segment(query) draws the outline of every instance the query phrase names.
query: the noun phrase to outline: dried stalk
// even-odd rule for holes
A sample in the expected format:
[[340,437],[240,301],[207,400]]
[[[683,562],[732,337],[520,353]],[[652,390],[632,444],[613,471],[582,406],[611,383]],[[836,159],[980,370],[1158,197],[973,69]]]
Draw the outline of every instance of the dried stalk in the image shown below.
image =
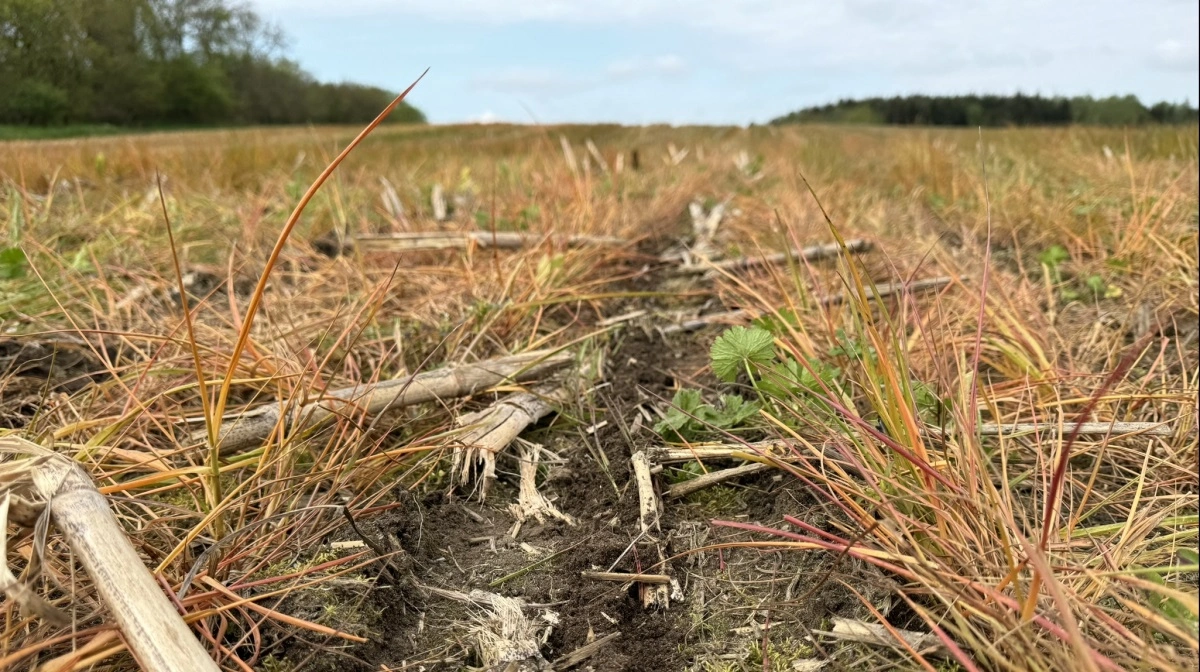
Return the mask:
[[[654,489],[648,456],[643,452],[639,451],[630,456],[639,498],[639,522],[642,536],[651,540],[656,550],[661,566],[665,568],[665,554],[655,535],[660,529],[659,523],[662,512],[662,504]],[[641,586],[643,606],[647,608],[656,607],[665,608],[669,606],[670,595],[667,585],[654,584]]]
[[[721,271],[729,272],[769,265],[780,264],[792,260],[814,261],[836,257],[843,252],[843,247],[836,243],[818,245],[755,257],[744,257],[690,266],[682,266],[677,269],[678,273],[697,274],[704,273],[710,277],[719,275]],[[859,239],[846,241],[845,253],[854,254],[870,251],[873,247],[870,242]]]
[[[72,460],[20,438],[0,436],[0,454],[24,455],[25,478],[18,482],[8,477],[9,495],[17,494],[31,500],[45,502],[52,520],[90,577],[100,598],[108,607],[132,653],[143,670],[150,672],[217,672],[219,668],[198,641],[143,564],[108,505],[84,470]],[[6,466],[13,467],[23,463],[11,462]]]
[[666,585],[670,583],[670,577],[662,574],[627,573],[611,572],[584,571],[581,574],[581,578],[593,580],[626,583],[637,582],[641,583]]
[[353,245],[363,252],[397,252],[468,248],[474,246],[485,248],[516,249],[539,244],[547,241],[568,246],[620,246],[630,243],[626,239],[614,237],[581,235],[564,236],[529,233],[473,231],[469,232],[421,232],[382,234],[362,234],[354,236],[352,240]]
[[622,633],[618,631],[600,638],[590,643],[580,647],[574,651],[554,661],[550,668],[556,672],[564,671],[581,663],[596,654],[605,646],[611,643],[620,637]]
[[[760,312],[741,309],[712,314],[659,328],[663,335],[699,330],[713,324],[729,323],[734,324],[749,320],[759,316]],[[865,293],[868,300],[903,292],[913,293],[940,289],[950,284],[954,279],[947,277],[931,278],[907,283],[902,282],[881,284],[874,290],[867,286]],[[835,305],[846,301],[851,295],[844,292],[817,299],[817,304],[823,306]]]
[[574,517],[561,511],[537,489],[536,481],[539,458],[542,446],[519,439],[521,446],[521,454],[519,464],[520,484],[517,502],[508,506],[509,511],[514,515],[518,526],[532,516],[539,522],[545,522],[547,515],[573,526],[577,523]]
[[713,471],[677,484],[668,489],[666,496],[672,498],[679,498],[719,483],[774,468],[772,464],[763,462],[751,462],[747,464],[718,471]]
[[[305,404],[289,411],[286,402],[267,405],[226,418],[222,425],[218,441],[222,453],[234,452],[259,445],[274,433],[282,418],[285,432],[293,433],[318,428],[340,417],[357,413],[373,415],[389,410],[434,400],[465,396],[505,383],[528,381],[574,361],[570,353],[542,350],[467,365],[455,366],[376,383],[358,385],[328,393],[323,399]],[[203,430],[191,434],[192,442],[203,442],[207,436]]]
[[949,654],[936,635],[905,630],[895,629],[895,635],[882,625],[877,623],[870,623],[838,617],[832,617],[833,631],[814,631],[814,633],[834,638],[843,641],[851,641],[870,645],[888,647],[902,647],[896,640],[896,635],[900,636],[908,647],[925,655],[945,657]]
[[458,421],[459,426],[465,428],[465,432],[457,437],[453,460],[453,469],[461,483],[469,483],[474,469],[479,468],[480,500],[484,499],[494,480],[496,455],[507,447],[525,429],[553,411],[555,405],[567,402],[574,396],[574,392],[565,386],[550,383],[530,392],[522,392],[509,395],[483,410],[462,416]]

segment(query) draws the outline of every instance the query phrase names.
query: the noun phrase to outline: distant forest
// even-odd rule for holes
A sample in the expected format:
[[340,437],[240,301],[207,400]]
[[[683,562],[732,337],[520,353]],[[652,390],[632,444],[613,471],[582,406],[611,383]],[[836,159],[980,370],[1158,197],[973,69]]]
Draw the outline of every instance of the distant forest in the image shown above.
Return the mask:
[[[321,83],[280,54],[284,38],[240,0],[0,0],[0,125],[109,124],[123,126],[172,126],[319,123],[362,123],[372,119],[395,97],[393,92],[352,83]],[[423,113],[406,104],[392,113],[392,121],[425,122]]]
[[1112,125],[1172,124],[1195,123],[1200,119],[1200,111],[1186,103],[1178,104],[1163,102],[1147,107],[1134,95],[1103,98],[1081,97],[1046,97],[1017,94],[1010,96],[983,95],[951,96],[909,96],[886,98],[844,99],[832,104],[802,109],[772,120],[770,124],[809,123],[839,123],[950,126],[1015,126],[1081,124]]

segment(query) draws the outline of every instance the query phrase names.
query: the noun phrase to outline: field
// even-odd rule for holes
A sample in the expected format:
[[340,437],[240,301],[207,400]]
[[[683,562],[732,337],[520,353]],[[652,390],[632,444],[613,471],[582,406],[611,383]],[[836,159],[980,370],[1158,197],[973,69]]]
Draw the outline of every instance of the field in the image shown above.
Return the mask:
[[[381,127],[355,148],[310,200],[305,192],[360,128],[255,129],[0,143],[0,438],[0,487],[13,487],[31,467],[22,439],[78,461],[104,495],[136,550],[205,647],[225,670],[904,670],[1196,670],[1197,663],[1198,136],[1193,127],[946,130],[803,126],[738,128],[492,127]],[[0,670],[137,669],[93,579],[58,530],[7,525],[6,565],[30,591],[7,587],[0,625]],[[535,352],[496,378],[493,359]],[[876,626],[882,641],[861,642],[863,624]],[[821,253],[758,257],[816,245]],[[50,605],[65,623],[34,613]]]

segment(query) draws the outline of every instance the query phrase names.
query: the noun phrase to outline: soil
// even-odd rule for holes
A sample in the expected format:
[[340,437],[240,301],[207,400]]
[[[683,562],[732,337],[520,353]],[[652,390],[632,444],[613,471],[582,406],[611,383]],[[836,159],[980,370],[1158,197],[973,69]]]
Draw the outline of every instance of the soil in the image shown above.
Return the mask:
[[[622,637],[576,667],[601,672],[703,669],[741,669],[739,662],[755,667],[753,650],[763,644],[800,649],[831,615],[862,617],[866,612],[845,583],[853,584],[866,599],[889,592],[880,577],[855,564],[822,554],[734,549],[704,550],[705,545],[750,538],[748,534],[709,525],[710,516],[780,526],[785,513],[828,529],[832,513],[793,480],[767,474],[716,487],[678,502],[666,502],[659,537],[669,561],[660,567],[653,543],[639,534],[638,499],[628,459],[634,451],[661,441],[640,415],[639,405],[662,408],[678,384],[712,386],[716,380],[693,375],[704,368],[711,334],[681,334],[666,340],[659,333],[632,327],[612,345],[606,386],[596,392],[599,419],[608,421],[591,435],[561,418],[526,434],[566,461],[550,470],[538,489],[579,522],[573,526],[558,520],[528,521],[513,539],[508,535],[514,518],[505,507],[517,497],[514,461],[500,462],[501,478],[484,503],[434,492],[418,500],[402,494],[405,506],[362,525],[363,532],[403,550],[392,569],[396,582],[352,584],[334,595],[301,594],[279,605],[280,611],[330,624],[319,609],[332,604],[345,612],[338,626],[370,638],[367,644],[333,651],[314,644],[292,648],[287,661],[304,670],[459,669],[484,668],[470,630],[485,608],[424,590],[428,587],[468,594],[477,589],[524,600],[527,618],[541,619],[541,657],[552,662],[596,639],[618,631]],[[581,578],[583,571],[667,573],[678,581],[683,598],[664,609],[645,609],[636,587]],[[555,623],[545,635],[549,610]],[[705,662],[723,662],[723,667],[706,667]],[[537,669],[532,659],[522,669]]]

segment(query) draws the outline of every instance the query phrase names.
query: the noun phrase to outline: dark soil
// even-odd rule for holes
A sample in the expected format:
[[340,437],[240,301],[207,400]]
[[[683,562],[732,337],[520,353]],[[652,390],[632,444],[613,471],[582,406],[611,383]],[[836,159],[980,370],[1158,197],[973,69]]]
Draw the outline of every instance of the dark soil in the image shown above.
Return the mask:
[[[500,462],[501,479],[483,504],[434,492],[418,500],[402,493],[403,506],[360,525],[365,534],[404,550],[391,568],[393,579],[338,588],[333,594],[295,596],[278,607],[281,611],[332,625],[322,609],[342,610],[337,627],[369,637],[370,643],[334,652],[314,645],[294,647],[286,658],[304,670],[364,670],[401,669],[454,670],[481,666],[469,629],[482,608],[423,590],[423,586],[468,593],[476,589],[518,598],[533,606],[526,614],[535,618],[548,609],[558,617],[540,651],[551,662],[596,639],[617,631],[622,637],[577,668],[606,672],[685,670],[702,660],[745,656],[750,642],[762,643],[761,625],[770,621],[768,644],[798,642],[830,615],[858,616],[862,606],[841,583],[850,575],[859,592],[887,592],[877,578],[849,561],[837,565],[828,555],[754,550],[697,550],[706,544],[750,539],[744,532],[709,526],[708,516],[778,525],[787,513],[826,527],[829,511],[792,480],[765,475],[665,505],[660,538],[670,559],[667,567],[659,566],[655,548],[639,534],[637,496],[629,466],[631,452],[660,440],[644,420],[638,428],[639,405],[662,407],[678,382],[703,368],[710,334],[682,335],[672,340],[632,327],[613,345],[606,385],[594,400],[607,423],[592,435],[561,420],[530,433],[566,462],[550,470],[539,488],[579,524],[528,521],[514,538],[507,536],[514,517],[504,508],[516,499],[516,481],[502,474],[516,467]],[[664,610],[645,610],[635,587],[582,579],[581,571],[668,573],[679,581],[685,598]],[[533,557],[521,544],[541,551]],[[608,470],[596,458],[602,451]],[[711,378],[686,383],[712,384]]]

